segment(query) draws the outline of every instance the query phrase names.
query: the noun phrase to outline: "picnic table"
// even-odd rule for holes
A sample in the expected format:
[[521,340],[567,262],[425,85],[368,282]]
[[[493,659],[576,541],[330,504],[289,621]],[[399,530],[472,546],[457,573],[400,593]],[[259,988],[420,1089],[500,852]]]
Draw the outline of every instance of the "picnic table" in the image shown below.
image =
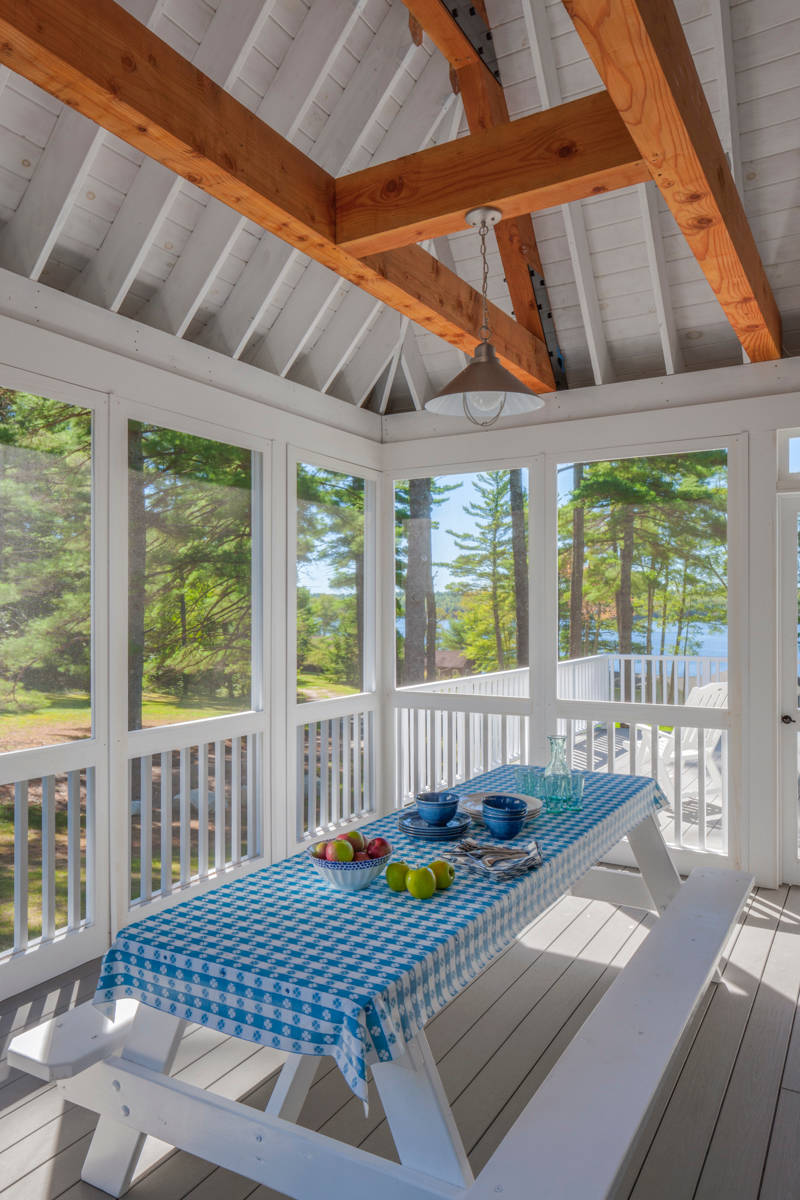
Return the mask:
[[[347,1197],[421,1197],[462,1195],[474,1180],[423,1030],[427,1022],[451,1000],[539,914],[568,890],[626,834],[657,910],[663,911],[681,887],[655,819],[666,800],[650,778],[587,773],[581,811],[553,815],[543,812],[515,840],[527,845],[534,833],[541,849],[542,865],[520,878],[498,882],[460,870],[453,886],[425,902],[389,890],[380,878],[362,892],[346,893],[329,888],[304,852],[124,928],[105,956],[91,1017],[106,1024],[92,1035],[93,1048],[72,1051],[78,1068],[66,1087],[70,1098],[102,1113],[81,1177],[113,1195],[121,1195],[129,1184],[146,1132],[299,1198],[311,1194],[325,1172],[358,1165],[346,1178]],[[168,1070],[187,1020],[289,1054],[264,1115],[168,1078]],[[372,1073],[403,1165],[394,1164],[298,1127],[296,1121],[321,1056],[332,1055],[355,1094],[366,1101],[368,1070]],[[447,854],[447,845],[412,840],[400,832],[395,812],[363,827],[365,834],[389,839],[395,856],[416,865]],[[522,767],[498,768],[464,783],[458,792],[522,790]],[[103,1015],[116,1001],[136,1001],[134,1015],[119,1021]],[[470,837],[493,841],[483,826],[472,826]]]

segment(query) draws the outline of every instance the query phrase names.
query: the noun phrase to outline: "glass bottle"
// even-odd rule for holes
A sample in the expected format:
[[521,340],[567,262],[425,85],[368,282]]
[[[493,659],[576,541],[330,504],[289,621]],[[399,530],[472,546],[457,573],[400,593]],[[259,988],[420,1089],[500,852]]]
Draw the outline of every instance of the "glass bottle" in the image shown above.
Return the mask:
[[571,794],[571,773],[567,762],[566,749],[566,735],[547,735],[550,749],[550,758],[544,770],[544,796],[546,803],[546,810],[550,812],[560,812],[565,801],[569,799]]

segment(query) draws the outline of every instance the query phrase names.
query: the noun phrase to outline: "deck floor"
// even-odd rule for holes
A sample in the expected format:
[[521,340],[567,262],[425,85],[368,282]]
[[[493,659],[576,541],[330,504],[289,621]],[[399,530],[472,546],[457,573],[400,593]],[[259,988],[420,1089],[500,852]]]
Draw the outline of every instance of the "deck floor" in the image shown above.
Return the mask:
[[[722,984],[712,988],[648,1130],[619,1200],[715,1200],[719,1197],[776,1200],[800,1196],[800,888],[760,889],[750,901],[731,944]],[[480,1170],[568,1041],[644,937],[653,918],[632,910],[567,896],[550,909],[428,1026],[427,1033],[475,1172]],[[93,1114],[62,1101],[56,1088],[9,1069],[4,1056],[0,1065],[0,1197],[4,1200],[99,1200],[104,1194],[80,1182],[80,1169],[96,1119]],[[274,1082],[275,1053],[194,1026],[184,1036],[174,1071],[180,1078],[262,1108]],[[134,1200],[275,1200],[278,1193],[149,1140],[130,1197]],[[302,1124],[380,1154],[393,1156],[393,1146],[376,1096],[372,1095],[368,1119],[328,1059],[322,1063],[302,1114]],[[0,1036],[3,1055],[12,1032],[92,996],[95,964],[0,1007]]]

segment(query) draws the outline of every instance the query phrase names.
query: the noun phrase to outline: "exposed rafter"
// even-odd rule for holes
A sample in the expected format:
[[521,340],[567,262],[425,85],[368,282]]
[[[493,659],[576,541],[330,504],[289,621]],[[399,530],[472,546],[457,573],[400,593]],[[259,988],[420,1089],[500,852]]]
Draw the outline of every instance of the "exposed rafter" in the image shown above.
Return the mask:
[[[561,209],[593,375],[596,384],[609,383],[613,377],[613,370],[602,318],[588,246],[588,242],[582,206],[579,202],[572,205],[564,205]],[[522,0],[523,16],[532,56],[540,101],[544,109],[561,104],[562,96],[550,35],[545,0]]]
[[781,353],[781,319],[674,5],[669,0],[563,0],[577,30],[652,173],[679,226],[745,350],[753,361],[779,358]]
[[[334,176],[347,169],[362,137],[374,123],[376,113],[384,97],[420,53],[406,35],[403,8],[395,7],[389,9],[374,38],[352,75],[312,151],[313,159]],[[318,264],[310,263],[273,327],[257,349],[252,362],[281,375],[287,375],[297,359],[311,342],[318,327],[340,290],[341,282]],[[419,147],[419,131],[415,128],[408,132],[415,145]]]
[[[328,0],[320,12],[316,6],[310,11],[281,64],[258,110],[258,116],[290,140],[295,137],[330,68],[342,51],[367,0]],[[202,344],[237,358],[242,354],[295,260],[292,246],[264,233],[226,301],[202,332],[199,339]]]
[[651,177],[635,145],[606,92],[599,92],[459,140],[345,176],[336,183],[337,241],[359,257],[467,228],[463,213],[483,202],[497,207],[507,217],[529,216],[531,211],[625,187]]
[[[16,212],[0,233],[0,265],[34,279],[39,278],[61,233],[106,134],[104,130],[77,112],[65,108],[60,115],[30,184]],[[164,0],[137,0],[131,12],[145,26],[152,28],[160,18]]]
[[[432,55],[423,69],[408,99],[380,142],[373,157],[378,162],[391,159],[410,146],[426,146],[431,140],[448,141],[455,136],[454,123],[459,120],[460,106],[450,87],[448,68],[440,55]],[[330,368],[337,358],[340,366],[348,361],[365,325],[374,315],[374,302],[366,306],[363,301],[372,299],[354,290],[341,303],[329,326],[307,354],[299,356],[288,373],[290,377],[302,382],[326,380],[319,390],[326,391],[332,388],[337,372],[330,373]],[[395,370],[387,373],[385,381],[390,389],[399,363],[395,360]],[[302,291],[306,281],[305,276],[297,290]]]
[[[480,339],[480,296],[461,282],[444,279],[434,259],[408,246],[393,263],[383,256],[361,262],[335,245],[334,179],[109,0],[78,4],[77,0],[32,0],[21,8],[12,0],[0,0],[0,60],[14,69],[254,221],[448,341],[471,351]],[[540,391],[552,388],[552,374],[544,345],[513,321],[505,330],[497,351],[519,378]],[[83,34],[88,21],[95,33],[90,44]],[[205,114],[198,129],[197,108]]]

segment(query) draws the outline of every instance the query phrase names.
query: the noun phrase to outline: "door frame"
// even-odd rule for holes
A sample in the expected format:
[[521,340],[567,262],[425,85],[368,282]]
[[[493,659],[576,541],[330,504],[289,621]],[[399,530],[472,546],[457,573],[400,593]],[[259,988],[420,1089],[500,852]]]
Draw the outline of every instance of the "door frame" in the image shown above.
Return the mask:
[[777,732],[778,781],[781,839],[781,875],[784,883],[800,884],[800,857],[798,839],[798,732],[800,728],[800,708],[796,667],[794,673],[788,664],[797,662],[798,638],[798,519],[800,515],[800,492],[786,492],[778,495],[778,584],[779,588],[778,661],[779,715],[789,715],[795,724],[779,725]]

